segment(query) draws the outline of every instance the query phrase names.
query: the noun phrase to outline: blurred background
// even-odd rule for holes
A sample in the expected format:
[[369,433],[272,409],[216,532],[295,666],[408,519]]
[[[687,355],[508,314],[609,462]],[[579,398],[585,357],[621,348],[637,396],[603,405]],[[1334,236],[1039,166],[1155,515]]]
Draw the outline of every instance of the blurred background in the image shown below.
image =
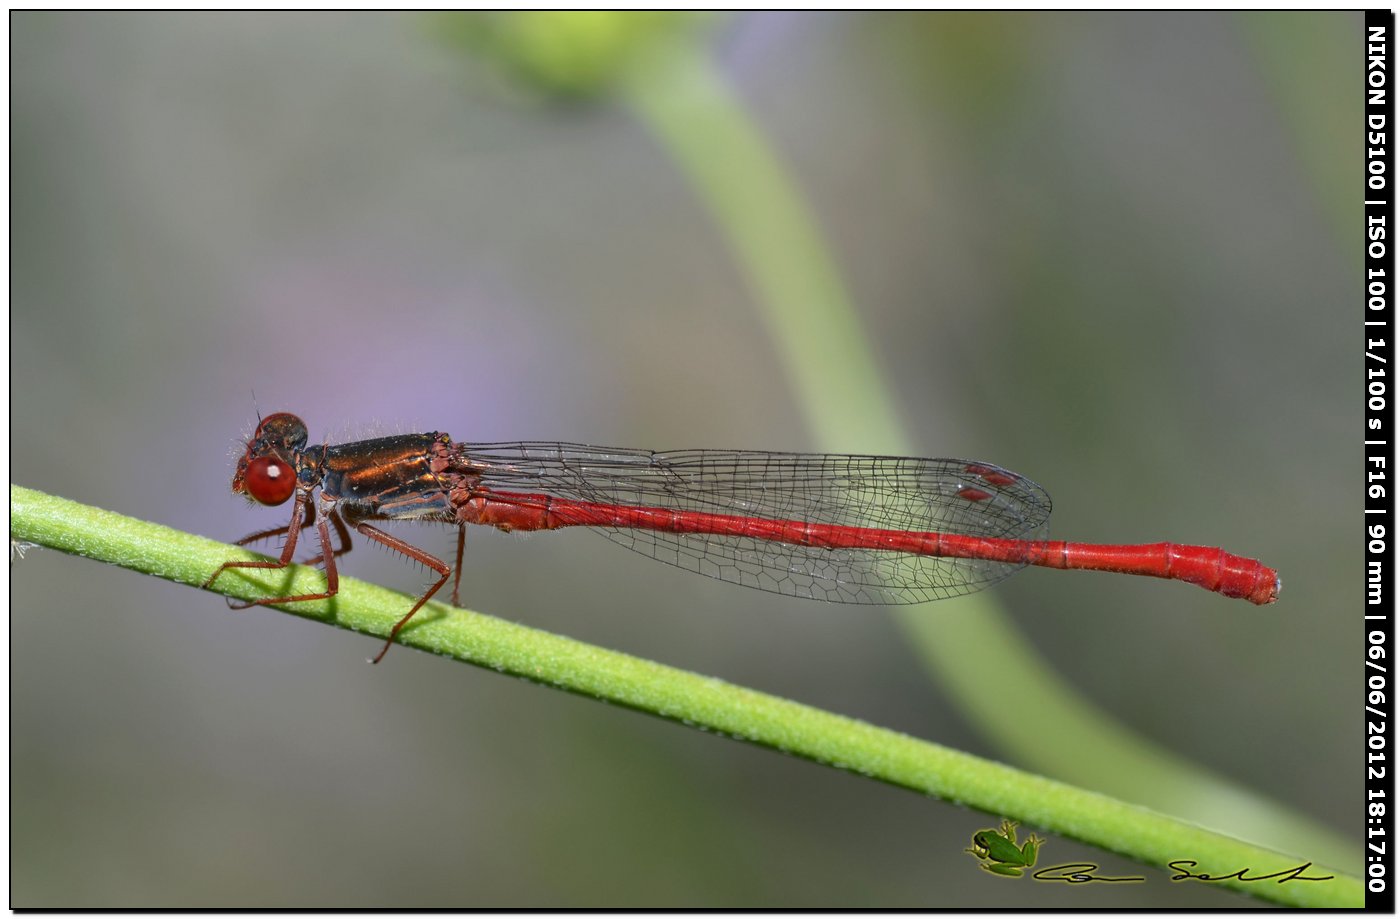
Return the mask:
[[[1280,569],[1282,600],[1263,611],[1182,585],[1103,575],[1025,571],[988,596],[1062,681],[1126,730],[1347,839],[1361,800],[1355,674],[1361,588],[1357,536],[1360,87],[1360,14],[781,14],[662,23],[648,98],[665,106],[668,54],[706,59],[803,197],[868,341],[908,449],[920,455],[982,458],[1035,478],[1055,496],[1054,538],[1220,545]],[[438,429],[466,441],[553,439],[669,449],[698,446],[881,452],[848,411],[818,439],[757,304],[761,297],[650,114],[607,82],[535,80],[474,23],[423,15],[15,13],[11,18],[12,482],[228,541],[284,519],[229,495],[232,458],[260,411],[296,411],[320,440]],[[739,906],[1249,906],[1253,903],[1054,837],[1045,863],[1086,859],[1148,883],[1071,889],[989,877],[962,850],[990,816],[698,731],[400,648],[371,668],[374,640],[267,610],[230,612],[218,596],[39,549],[11,569],[12,907]],[[469,533],[463,600],[474,609],[749,686],[1030,769],[1037,764],[953,704],[889,610],[791,601],[654,565],[588,533]],[[363,546],[342,563],[347,575],[415,591],[417,568]],[[975,696],[1012,717],[1026,704],[994,660]],[[803,360],[836,375],[865,345],[839,342]],[[447,555],[451,531],[401,526],[397,534]],[[914,611],[919,616],[977,618],[976,598]]]

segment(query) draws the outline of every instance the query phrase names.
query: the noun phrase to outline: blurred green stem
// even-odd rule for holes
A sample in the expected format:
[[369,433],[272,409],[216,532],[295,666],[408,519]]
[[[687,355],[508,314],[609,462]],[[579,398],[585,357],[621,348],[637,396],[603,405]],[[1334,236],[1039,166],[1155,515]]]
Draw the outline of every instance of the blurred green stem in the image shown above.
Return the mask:
[[[621,84],[622,95],[679,167],[727,241],[745,276],[807,423],[823,450],[915,455],[893,408],[894,402],[870,341],[799,190],[692,34],[659,41]],[[1061,678],[1028,643],[988,593],[936,605],[899,608],[896,616],[927,672],[962,709],[968,720],[1018,760],[1045,772],[1239,834],[1341,862],[1357,858],[1355,844],[1311,820],[1193,764],[1116,723]],[[993,699],[983,690],[987,673],[997,673],[999,688]]]
[[[875,726],[734,685],[470,611],[431,602],[399,636],[399,643],[552,687],[603,700],[791,754],[1058,833],[1165,870],[1171,859],[1193,859],[1192,873],[1224,876],[1248,867],[1251,876],[1291,870],[1308,859],[1281,855],[1142,808]],[[226,559],[258,556],[224,544],[11,485],[11,537],[190,585],[199,585]],[[405,595],[343,577],[334,601],[291,604],[284,610],[314,621],[384,637],[413,600]],[[1362,905],[1362,881],[1316,865],[1302,873],[1310,877],[1335,876],[1327,881],[1220,881],[1222,885],[1281,904],[1337,907]],[[281,572],[233,572],[218,583],[229,595],[247,600],[278,591],[306,592],[323,583],[323,573],[300,565]]]
[[[1356,160],[1336,148],[1346,144],[1354,125],[1360,123],[1362,96],[1351,92],[1354,75],[1351,67],[1363,15],[1356,10],[1276,11],[1252,10],[1234,13],[1240,34],[1264,78],[1262,88],[1273,96],[1282,126],[1292,132],[1288,149],[1295,153],[1297,168],[1317,201],[1331,218],[1339,251],[1360,260],[1361,249],[1353,244],[1352,230],[1361,224],[1363,208],[1355,172]],[[1355,106],[1335,106],[1333,99],[1354,98]]]

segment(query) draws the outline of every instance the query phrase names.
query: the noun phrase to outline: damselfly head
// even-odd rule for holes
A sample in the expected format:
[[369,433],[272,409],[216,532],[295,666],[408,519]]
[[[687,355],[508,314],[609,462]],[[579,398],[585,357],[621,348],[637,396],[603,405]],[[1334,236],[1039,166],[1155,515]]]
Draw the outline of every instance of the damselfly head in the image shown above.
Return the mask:
[[243,455],[239,460],[232,484],[232,490],[264,505],[273,506],[285,503],[295,491],[297,476],[295,466],[296,456],[306,445],[308,433],[304,423],[297,417],[288,413],[276,413],[261,420]]

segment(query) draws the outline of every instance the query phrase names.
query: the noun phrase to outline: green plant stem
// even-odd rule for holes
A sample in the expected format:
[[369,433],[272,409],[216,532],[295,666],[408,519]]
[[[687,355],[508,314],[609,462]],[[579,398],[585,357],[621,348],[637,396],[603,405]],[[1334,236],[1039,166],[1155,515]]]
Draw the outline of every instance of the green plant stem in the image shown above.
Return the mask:
[[[914,455],[893,407],[894,401],[865,330],[798,187],[707,57],[703,44],[682,36],[656,46],[621,83],[621,94],[686,177],[729,245],[745,276],[807,424],[823,449]],[[931,606],[901,607],[893,612],[928,674],[963,711],[967,719],[1008,754],[1041,771],[1237,833],[1340,861],[1357,857],[1356,844],[1314,821],[1193,763],[1122,725],[1077,691],[1029,643],[991,595],[984,593]],[[996,672],[1001,690],[990,700],[984,689],[985,673]],[[1018,707],[999,704],[1004,697],[1024,700]]]
[[[1162,869],[1172,859],[1194,859],[1193,872],[1224,876],[1247,867],[1251,876],[1289,870],[1307,860],[1263,849],[1121,801],[801,704],[478,613],[431,602],[398,637],[402,644],[788,753],[1070,837]],[[198,587],[225,560],[259,556],[225,544],[11,485],[11,537]],[[412,600],[403,594],[342,577],[338,596],[331,601],[291,604],[283,610],[319,622],[384,637]],[[1222,881],[1223,885],[1281,904],[1336,907],[1362,904],[1361,879],[1314,865],[1308,876],[1336,875],[1331,881],[1256,882]],[[285,571],[227,572],[218,583],[221,593],[247,600],[278,592],[312,591],[324,582],[321,572],[295,565]]]

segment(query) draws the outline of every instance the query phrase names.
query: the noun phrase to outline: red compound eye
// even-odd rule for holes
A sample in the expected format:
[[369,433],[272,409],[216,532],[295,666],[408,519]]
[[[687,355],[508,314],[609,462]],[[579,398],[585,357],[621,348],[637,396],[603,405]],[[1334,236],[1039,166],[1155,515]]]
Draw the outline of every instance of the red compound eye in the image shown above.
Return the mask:
[[248,462],[243,475],[243,490],[256,501],[264,505],[273,506],[285,503],[294,493],[296,482],[296,476],[292,467],[280,459],[270,456],[256,457]]

